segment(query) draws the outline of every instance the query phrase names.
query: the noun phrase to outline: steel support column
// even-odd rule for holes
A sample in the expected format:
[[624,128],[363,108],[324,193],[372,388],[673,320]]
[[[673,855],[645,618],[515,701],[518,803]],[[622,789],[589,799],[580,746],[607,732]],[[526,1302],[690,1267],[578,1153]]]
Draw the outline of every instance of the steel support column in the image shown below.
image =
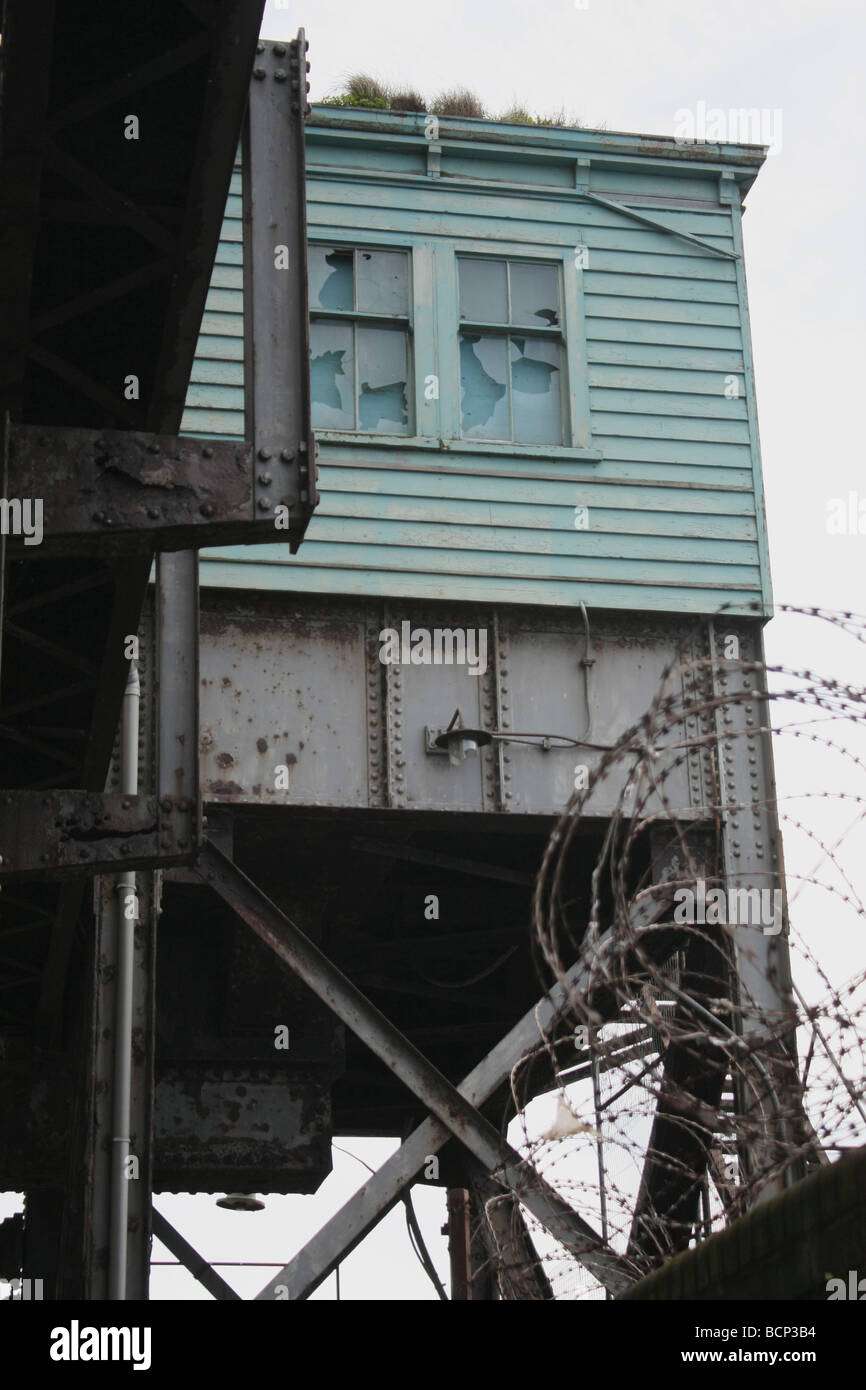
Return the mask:
[[[131,1093],[130,1099],[127,1222],[126,1300],[142,1300],[148,1297],[152,1176],[152,1122],[154,1075],[154,974],[157,909],[154,891],[155,875],[141,874],[138,878],[133,960]],[[111,1158],[115,1129],[112,1101],[117,988],[116,881],[104,877],[97,880],[97,910],[94,954],[95,992],[92,1037],[93,1048],[89,1178],[87,1270],[84,1297],[101,1301],[109,1299],[109,1269]]]
[[448,1219],[447,1226],[450,1268],[451,1301],[472,1301],[472,1290],[470,1216],[469,1191],[464,1188],[449,1188],[447,1192],[447,1205]]
[[294,553],[317,500],[315,450],[310,411],[304,116],[306,109],[307,43],[302,29],[293,43],[258,43],[244,137],[244,248],[246,320],[245,333],[247,399],[245,416],[255,449],[255,495],[257,516],[275,518],[276,506],[288,507],[294,520],[290,531],[276,528],[273,539],[288,538]]
[[[788,925],[770,734],[771,717],[760,627],[755,622],[717,620],[710,626],[714,689],[722,703],[716,712],[723,811],[722,837],[725,878],[729,907],[734,893],[767,890],[781,895],[781,909],[773,923],[738,924],[734,933],[739,1012],[737,1030],[755,1047],[759,1047],[778,1100],[771,1096],[753,1067],[748,1084],[740,1083],[739,1111],[752,1115],[758,1134],[739,1145],[744,1178],[776,1164],[788,1136],[784,1125],[795,1121],[802,1107],[796,1065],[795,1019],[787,938]],[[796,1173],[790,1166],[787,1172],[758,1185],[757,1200],[779,1194]],[[802,1177],[803,1165],[797,1162],[796,1175]]]

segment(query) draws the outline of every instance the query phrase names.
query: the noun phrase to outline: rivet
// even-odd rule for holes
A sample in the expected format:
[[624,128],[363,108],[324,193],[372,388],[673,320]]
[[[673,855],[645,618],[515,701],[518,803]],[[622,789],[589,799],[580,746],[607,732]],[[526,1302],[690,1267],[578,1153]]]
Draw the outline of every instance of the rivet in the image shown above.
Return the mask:
[[93,513],[93,520],[97,522],[103,522],[105,519],[105,514],[100,511]]
[[266,75],[265,70],[259,67],[254,69],[253,75],[255,79],[260,81],[264,79]]
[[268,472],[264,471],[258,475],[258,481],[261,485],[266,486],[270,485],[272,481],[272,477]]
[[199,510],[201,515],[207,518],[212,517],[215,513],[215,505],[210,503],[205,503],[200,506]]
[[211,459],[213,456],[213,448],[207,446],[202,449],[202,457],[206,459]]
[[150,519],[155,520],[159,518],[160,514],[158,509],[154,507],[149,507],[147,510],[147,515]]
[[280,453],[279,457],[282,462],[289,464],[294,461],[294,456],[288,449],[282,449]]
[[264,447],[263,447],[258,450],[258,458],[262,461],[266,462],[270,460],[272,456],[271,451]]
[[287,74],[283,69],[277,69],[274,73],[274,80],[278,82],[285,82]]
[[156,442],[151,442],[147,447],[147,452],[153,455],[157,455],[160,454],[161,450],[160,446]]
[[276,56],[281,57],[285,55],[287,50],[285,45],[281,43],[274,43],[272,51]]
[[258,506],[261,511],[269,512],[271,508],[270,498],[264,497],[259,499]]

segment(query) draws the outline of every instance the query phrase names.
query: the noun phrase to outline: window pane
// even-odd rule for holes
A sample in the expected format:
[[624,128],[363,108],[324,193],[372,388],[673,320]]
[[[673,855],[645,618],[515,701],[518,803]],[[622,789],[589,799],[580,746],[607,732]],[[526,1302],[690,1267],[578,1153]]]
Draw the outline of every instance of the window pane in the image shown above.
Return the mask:
[[355,430],[354,405],[354,370],[351,323],[313,322],[310,326],[311,358],[311,391],[312,421],[314,428]]
[[509,424],[506,379],[506,338],[466,333],[461,336],[460,349],[462,427],[463,436],[504,440],[509,438]]
[[357,328],[359,397],[359,430],[389,434],[408,433],[407,354],[406,334],[403,330],[363,327]]
[[401,252],[373,252],[364,250],[358,253],[358,310],[365,312],[399,315],[408,315],[407,256]]
[[339,311],[351,311],[353,307],[353,258],[352,251],[308,246],[308,274],[310,307]]
[[559,305],[558,275],[556,267],[548,265],[532,265],[512,262],[509,267],[511,295],[511,322],[516,325],[533,326],[559,326]]
[[504,261],[493,261],[469,259],[459,259],[460,318],[472,322],[495,323],[505,324],[507,320],[506,266]]
[[539,339],[516,337],[510,339],[513,402],[514,438],[517,442],[562,444],[562,428],[560,354],[559,344]]

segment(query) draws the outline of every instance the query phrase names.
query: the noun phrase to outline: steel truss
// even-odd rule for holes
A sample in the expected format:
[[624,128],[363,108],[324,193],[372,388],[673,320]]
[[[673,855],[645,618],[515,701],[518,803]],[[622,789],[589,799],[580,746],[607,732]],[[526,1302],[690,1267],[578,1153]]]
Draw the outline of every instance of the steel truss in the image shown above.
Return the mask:
[[[429,1116],[367,1183],[257,1295],[258,1300],[306,1299],[396,1203],[430,1159],[452,1138],[457,1138],[502,1193],[511,1193],[612,1295],[625,1290],[633,1280],[627,1266],[590,1226],[558,1196],[528,1161],[510,1147],[480,1109],[505,1086],[516,1066],[541,1044],[563,1015],[574,992],[587,989],[591,964],[582,960],[510,1030],[456,1088],[425,1057],[226,856],[206,839],[199,859],[192,870],[170,870],[166,876],[171,882],[198,882],[212,888],[347,1026],[398,1076],[429,1111]],[[669,913],[673,891],[661,885],[636,903],[628,925],[646,953],[663,960],[671,952],[671,931],[652,929]],[[612,930],[600,939],[598,950],[607,950],[613,939]]]

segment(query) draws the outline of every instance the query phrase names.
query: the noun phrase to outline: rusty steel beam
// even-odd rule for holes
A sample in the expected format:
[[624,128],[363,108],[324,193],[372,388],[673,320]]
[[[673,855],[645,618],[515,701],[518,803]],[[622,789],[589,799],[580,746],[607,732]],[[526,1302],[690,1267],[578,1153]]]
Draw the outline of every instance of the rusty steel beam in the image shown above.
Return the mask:
[[300,522],[291,510],[283,514],[289,526],[277,530],[274,506],[291,507],[297,499],[289,489],[289,470],[275,465],[268,510],[256,505],[257,484],[251,444],[131,431],[60,428],[12,424],[9,443],[8,496],[21,499],[39,499],[42,504],[42,535],[38,546],[24,536],[10,536],[10,549],[19,557],[53,557],[66,554],[125,555],[198,548],[221,544],[248,544],[298,538]]
[[0,881],[89,877],[96,873],[188,863],[194,857],[195,845],[190,836],[191,817],[195,815],[194,803],[189,798],[93,793],[76,790],[33,791],[28,789],[0,792]]
[[152,1208],[152,1225],[153,1233],[207,1291],[217,1300],[240,1300],[240,1296],[172,1225],[156,1208]]
[[292,43],[257,44],[244,137],[245,370],[247,427],[256,449],[256,510],[272,517],[279,490],[289,488],[297,533],[286,536],[294,553],[318,499],[315,439],[312,432],[310,398],[304,116],[307,110],[307,43],[302,28]]

